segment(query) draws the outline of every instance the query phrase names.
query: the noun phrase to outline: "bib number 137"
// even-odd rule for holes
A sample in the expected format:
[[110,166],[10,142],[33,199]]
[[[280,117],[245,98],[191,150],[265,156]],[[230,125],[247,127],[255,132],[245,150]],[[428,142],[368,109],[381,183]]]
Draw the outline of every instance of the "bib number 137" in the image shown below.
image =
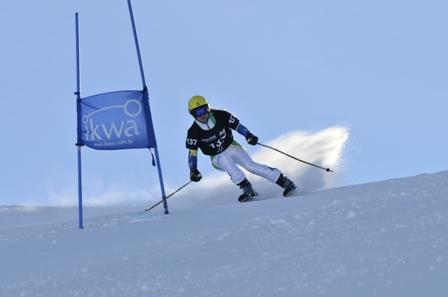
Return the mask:
[[192,145],[193,146],[197,144],[197,140],[195,139],[193,139],[187,138],[187,143],[188,145]]
[[218,149],[219,152],[220,148],[222,145],[223,144],[221,140],[217,140],[215,141],[214,142],[209,144],[210,147],[214,149]]

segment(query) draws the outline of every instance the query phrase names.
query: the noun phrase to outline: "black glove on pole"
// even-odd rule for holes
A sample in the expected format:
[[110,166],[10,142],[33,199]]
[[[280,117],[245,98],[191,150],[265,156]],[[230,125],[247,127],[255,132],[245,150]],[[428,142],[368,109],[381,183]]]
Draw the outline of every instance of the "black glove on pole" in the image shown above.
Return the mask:
[[250,133],[246,136],[246,139],[248,143],[248,144],[252,145],[256,145],[258,142],[258,137]]
[[195,169],[190,171],[190,180],[194,182],[199,182],[202,178],[202,176],[200,172],[198,171],[200,170]]

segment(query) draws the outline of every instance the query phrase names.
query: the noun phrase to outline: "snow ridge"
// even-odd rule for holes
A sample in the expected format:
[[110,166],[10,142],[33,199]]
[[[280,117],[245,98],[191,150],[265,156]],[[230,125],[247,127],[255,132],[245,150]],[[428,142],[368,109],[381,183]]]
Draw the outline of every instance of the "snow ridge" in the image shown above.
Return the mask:
[[[130,296],[309,296],[443,296],[448,289],[446,278],[448,274],[448,171],[327,190],[287,199],[277,197],[247,204],[233,204],[175,209],[168,217],[159,212],[145,213],[140,210],[125,210],[121,213],[93,215],[87,220],[85,231],[78,231],[74,220],[50,222],[23,227],[10,224],[0,230],[0,297],[23,296]],[[0,215],[18,216],[25,221],[34,214],[44,215],[47,209],[23,210],[3,207]]]

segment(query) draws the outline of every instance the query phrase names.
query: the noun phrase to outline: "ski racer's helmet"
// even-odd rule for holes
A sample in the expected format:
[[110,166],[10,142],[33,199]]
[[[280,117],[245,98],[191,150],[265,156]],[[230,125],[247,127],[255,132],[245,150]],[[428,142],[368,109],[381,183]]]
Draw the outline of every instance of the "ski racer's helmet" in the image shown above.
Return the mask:
[[202,96],[196,95],[192,97],[191,97],[188,103],[188,109],[190,114],[195,118],[209,112],[210,110],[207,100]]

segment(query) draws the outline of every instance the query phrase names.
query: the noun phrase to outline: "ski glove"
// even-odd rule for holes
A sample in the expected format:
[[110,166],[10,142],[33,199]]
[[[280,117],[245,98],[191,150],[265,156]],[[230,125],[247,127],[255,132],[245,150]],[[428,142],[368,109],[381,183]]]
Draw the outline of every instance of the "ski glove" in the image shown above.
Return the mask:
[[258,142],[258,137],[250,133],[246,136],[246,139],[248,143],[248,144],[252,145],[256,145]]
[[201,173],[196,169],[190,171],[190,180],[194,182],[199,182],[202,178],[202,177]]

